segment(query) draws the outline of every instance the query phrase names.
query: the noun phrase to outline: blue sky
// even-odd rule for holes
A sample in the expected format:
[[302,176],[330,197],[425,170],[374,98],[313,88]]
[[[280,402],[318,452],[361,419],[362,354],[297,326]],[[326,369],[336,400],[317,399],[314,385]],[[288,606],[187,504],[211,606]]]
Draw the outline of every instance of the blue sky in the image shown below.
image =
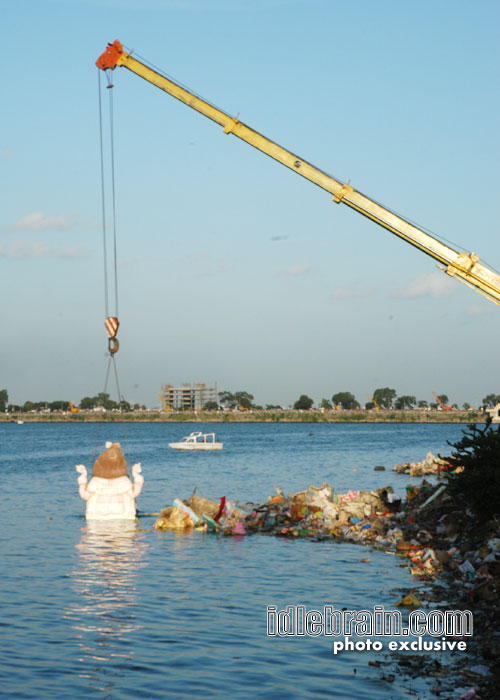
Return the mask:
[[[499,186],[498,86],[500,6],[497,1],[343,2],[331,0],[19,0],[3,9],[3,98],[0,161],[3,177],[0,229],[0,259],[4,292],[0,388],[7,388],[10,401],[79,399],[102,391],[106,369],[97,84],[96,58],[115,38],[183,84],[293,152],[462,249],[473,250],[489,266],[500,268],[497,207]],[[292,404],[303,392],[318,401],[339,391],[352,391],[362,404],[376,388],[386,386],[431,402],[433,391],[447,394],[452,402],[477,404],[487,393],[500,393],[497,352],[500,341],[500,309],[477,293],[437,271],[433,260],[341,205],[333,204],[329,195],[221,130],[214,124],[121,67],[113,75],[120,332],[121,349],[117,356],[121,392],[127,400],[156,407],[162,383],[217,382],[219,390],[248,390],[259,403]]]

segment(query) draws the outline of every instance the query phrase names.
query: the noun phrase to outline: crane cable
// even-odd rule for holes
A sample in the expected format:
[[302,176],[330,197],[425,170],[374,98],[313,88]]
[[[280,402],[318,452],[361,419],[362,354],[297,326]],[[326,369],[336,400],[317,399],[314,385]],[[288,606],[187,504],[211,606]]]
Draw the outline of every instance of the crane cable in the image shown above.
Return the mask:
[[[113,261],[114,283],[114,297],[115,315],[110,317],[109,306],[109,290],[107,244],[106,209],[105,176],[104,140],[103,131],[103,109],[101,91],[101,79],[98,73],[99,119],[100,153],[102,216],[103,256],[104,266],[104,285],[105,307],[106,325],[110,339],[116,338],[118,319],[118,284],[117,259],[116,200],[115,177],[114,142],[113,94],[111,89],[109,91],[110,165],[112,222],[113,234]],[[110,346],[110,354],[117,352],[118,346],[113,352]],[[107,88],[111,88],[112,84],[108,82]],[[111,319],[116,320],[115,324],[111,323]],[[115,333],[111,333],[115,329]]]
[[[108,80],[107,88],[109,88],[109,129],[110,151],[109,164],[111,191],[112,246],[113,250],[112,262],[113,270],[114,305],[114,315],[110,315],[110,284],[108,272],[109,263],[108,258],[108,249],[106,215],[105,159],[104,152],[103,117],[103,102],[101,92],[101,75],[102,71],[98,70],[98,96],[99,118],[100,158],[102,236],[104,275],[104,298],[105,326],[108,336],[108,347],[109,359],[107,367],[103,391],[103,395],[107,393],[107,389],[111,367],[113,366],[119,405],[123,400],[119,382],[115,356],[119,348],[119,343],[116,336],[119,327],[118,314],[118,279],[117,246],[116,205],[115,174],[114,141],[114,124],[112,83]],[[126,451],[128,455],[128,446],[125,426],[122,422]],[[98,427],[97,426],[94,448],[95,454],[98,435]]]

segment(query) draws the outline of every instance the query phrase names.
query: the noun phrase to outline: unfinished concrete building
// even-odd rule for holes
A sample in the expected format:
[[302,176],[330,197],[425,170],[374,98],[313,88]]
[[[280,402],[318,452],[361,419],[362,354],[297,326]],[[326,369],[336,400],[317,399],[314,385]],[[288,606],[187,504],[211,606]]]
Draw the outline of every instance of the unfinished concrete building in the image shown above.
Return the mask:
[[213,401],[217,402],[217,386],[209,387],[204,383],[190,384],[186,383],[179,386],[174,386],[170,384],[163,385],[160,395],[160,399],[165,410],[188,411],[194,411],[201,410],[208,401]]

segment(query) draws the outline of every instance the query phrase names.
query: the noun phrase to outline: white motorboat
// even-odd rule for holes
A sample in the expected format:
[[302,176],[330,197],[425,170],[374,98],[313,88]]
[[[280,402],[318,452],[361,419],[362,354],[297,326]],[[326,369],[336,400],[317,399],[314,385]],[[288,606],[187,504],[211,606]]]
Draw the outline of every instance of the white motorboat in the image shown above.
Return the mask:
[[203,433],[200,431],[197,432],[193,432],[189,435],[185,437],[179,442],[172,442],[167,444],[171,448],[181,450],[200,450],[204,451],[211,450],[223,450],[223,443],[215,439],[215,433]]

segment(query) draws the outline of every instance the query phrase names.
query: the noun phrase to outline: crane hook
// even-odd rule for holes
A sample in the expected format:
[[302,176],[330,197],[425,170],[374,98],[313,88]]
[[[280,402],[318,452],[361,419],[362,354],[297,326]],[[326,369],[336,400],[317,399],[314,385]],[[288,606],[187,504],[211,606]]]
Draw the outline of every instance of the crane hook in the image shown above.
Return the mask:
[[108,341],[108,350],[111,357],[118,351],[119,347],[119,342],[115,335],[114,337],[109,338]]
[[107,317],[105,321],[105,327],[109,337],[108,342],[108,349],[111,357],[118,351],[119,347],[119,343],[116,337],[117,332],[119,327],[119,320],[115,317]]

